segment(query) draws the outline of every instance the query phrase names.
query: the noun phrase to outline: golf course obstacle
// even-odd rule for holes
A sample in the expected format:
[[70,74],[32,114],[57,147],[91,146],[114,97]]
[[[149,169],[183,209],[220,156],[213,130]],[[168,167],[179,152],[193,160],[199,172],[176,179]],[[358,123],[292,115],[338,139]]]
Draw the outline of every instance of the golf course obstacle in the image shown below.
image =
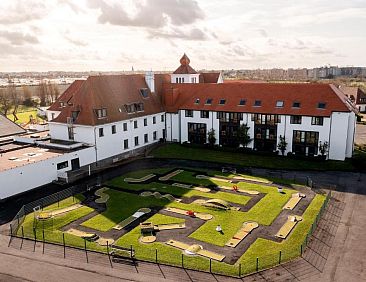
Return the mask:
[[118,261],[121,259],[126,260],[124,259],[128,259],[133,260],[135,257],[135,252],[132,248],[128,248],[122,247],[115,245],[111,245],[110,251],[109,254],[110,255],[112,256],[113,261]]
[[142,208],[129,217],[125,219],[115,226],[112,228],[116,230],[121,230],[129,225],[144,215],[151,212],[151,209],[147,208]]
[[186,227],[185,223],[174,223],[172,224],[165,224],[155,225],[154,228],[157,232],[158,231],[170,230],[177,229],[182,229],[186,228]]
[[285,210],[293,210],[300,201],[301,199],[306,197],[306,195],[301,193],[294,193],[287,203],[285,205],[283,208]]
[[157,175],[153,174],[149,174],[140,178],[125,178],[124,181],[130,183],[139,183],[147,181],[155,177]]
[[185,254],[190,255],[198,255],[221,262],[222,261],[224,260],[225,256],[217,253],[206,250],[204,250],[202,246],[196,244],[192,245],[191,245],[181,242],[173,240],[170,240],[166,242],[167,245],[183,250]]
[[212,219],[213,217],[212,215],[204,213],[198,213],[191,211],[176,208],[171,208],[169,207],[164,209],[164,211],[166,211],[183,215],[194,217],[201,219],[206,221]]
[[290,215],[289,217],[288,215],[288,219],[285,223],[280,229],[275,236],[279,238],[285,239],[290,233],[296,225],[298,222],[302,220],[302,217],[300,216],[294,215]]
[[215,209],[224,210],[240,210],[240,208],[236,207],[232,207],[229,203],[224,200],[220,199],[210,199],[208,200],[198,199],[193,202],[195,204],[197,204],[206,207]]
[[95,200],[95,203],[101,204],[106,203],[109,199],[110,196],[109,195],[105,193],[105,192],[110,189],[105,187],[98,189],[95,193],[95,195],[100,197]]
[[156,241],[155,231],[156,232],[164,231],[166,230],[181,229],[186,228],[186,227],[185,223],[162,224],[158,225],[153,225],[153,223],[149,222],[143,222],[145,223],[140,223],[140,228],[142,236],[140,238],[140,242],[148,244],[148,243],[152,243]]
[[213,176],[215,177],[204,175],[196,175],[196,178],[199,179],[207,179],[213,181],[217,181],[226,182],[230,183],[231,181],[231,179],[228,179],[224,177],[217,177]]
[[74,204],[74,205],[60,209],[49,211],[43,211],[38,207],[34,208],[35,218],[39,220],[46,220],[56,216],[65,214],[66,213],[70,212],[79,208],[83,206],[82,204]]
[[170,194],[166,194],[162,195],[161,193],[157,192],[143,191],[145,192],[140,193],[140,196],[144,197],[148,197],[152,196],[156,198],[157,199],[166,199],[170,201],[176,201],[177,199],[173,196]]
[[233,187],[223,186],[219,186],[220,189],[228,190],[233,191],[245,193],[251,195],[257,195],[261,193],[259,192],[254,190],[250,190],[241,188],[236,185],[233,185]]
[[110,245],[114,243],[114,240],[110,238],[103,238],[94,233],[90,233],[86,232],[71,228],[72,229],[67,230],[66,233],[79,237],[91,242],[94,242],[102,246],[107,246],[107,244]]
[[185,170],[178,170],[174,171],[164,176],[160,177],[159,176],[159,181],[166,181],[175,176],[183,172]]
[[192,187],[192,185],[185,184],[179,183],[173,183],[172,186],[180,187],[181,188],[194,190],[202,192],[207,193],[211,191],[211,189],[205,187],[201,187],[197,186]]
[[257,222],[253,222],[249,221],[250,222],[245,222],[238,232],[224,245],[235,248],[248,234],[250,234],[252,230],[253,230],[259,226]]

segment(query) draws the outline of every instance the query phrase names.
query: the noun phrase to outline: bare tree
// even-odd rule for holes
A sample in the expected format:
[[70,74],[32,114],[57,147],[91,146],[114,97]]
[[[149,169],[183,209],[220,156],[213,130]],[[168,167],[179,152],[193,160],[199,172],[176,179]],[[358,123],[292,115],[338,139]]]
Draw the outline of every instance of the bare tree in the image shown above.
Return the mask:
[[6,88],[1,88],[0,91],[0,109],[2,113],[6,116],[11,108],[12,106],[12,104],[11,97],[8,95],[7,90]]
[[47,84],[45,82],[41,82],[39,86],[38,93],[38,95],[40,99],[40,106],[46,106],[47,95],[48,91],[47,90]]
[[12,112],[14,119],[14,121],[16,121],[18,120],[17,113],[19,105],[19,101],[18,92],[17,92],[15,84],[9,80],[9,83],[7,88],[8,96],[10,96],[13,111]]
[[30,107],[34,106],[34,102],[32,98],[32,93],[28,86],[25,85],[22,87],[23,91],[23,99],[24,97],[23,103],[24,105]]
[[48,85],[48,103],[51,104],[55,102],[59,95],[59,91],[57,85],[54,83],[49,82]]

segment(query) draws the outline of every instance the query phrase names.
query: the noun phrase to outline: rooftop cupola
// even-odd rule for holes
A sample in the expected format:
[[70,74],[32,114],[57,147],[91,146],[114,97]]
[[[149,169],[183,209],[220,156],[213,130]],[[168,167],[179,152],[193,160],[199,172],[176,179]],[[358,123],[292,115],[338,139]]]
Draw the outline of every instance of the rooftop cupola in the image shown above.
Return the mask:
[[174,83],[198,83],[199,81],[199,74],[188,64],[190,64],[190,60],[186,54],[184,52],[184,54],[180,60],[180,66],[175,70],[171,76],[171,82]]

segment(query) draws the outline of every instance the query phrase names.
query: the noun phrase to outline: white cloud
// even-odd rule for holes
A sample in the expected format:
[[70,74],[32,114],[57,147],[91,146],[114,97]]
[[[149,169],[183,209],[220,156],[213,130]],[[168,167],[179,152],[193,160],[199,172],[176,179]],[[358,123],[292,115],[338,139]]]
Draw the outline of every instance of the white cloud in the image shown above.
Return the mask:
[[206,68],[213,69],[280,67],[311,67],[325,64],[352,65],[366,65],[366,56],[364,56],[366,16],[366,2],[362,0],[309,0],[300,2],[287,0],[264,0],[258,1],[244,0],[80,0],[0,0],[0,11],[7,11],[0,14],[0,51],[3,56],[0,59],[0,71],[52,69],[79,70],[129,70],[132,66],[136,69],[174,70],[179,63],[179,59],[184,52],[188,53],[192,66],[196,69]]

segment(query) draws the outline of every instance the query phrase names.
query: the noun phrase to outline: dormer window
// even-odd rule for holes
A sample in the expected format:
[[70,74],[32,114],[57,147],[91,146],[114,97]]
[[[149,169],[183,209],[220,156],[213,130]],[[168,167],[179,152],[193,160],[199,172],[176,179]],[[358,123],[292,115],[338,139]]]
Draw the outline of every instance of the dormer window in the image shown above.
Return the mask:
[[219,104],[220,105],[225,105],[226,101],[225,99],[220,99]]
[[242,106],[246,105],[246,100],[244,99],[240,99],[239,104],[239,106]]
[[261,105],[261,100],[255,100],[254,105],[256,107],[260,107]]
[[98,119],[105,118],[107,115],[107,109],[105,108],[101,108],[103,109],[96,109],[96,114],[98,118]]
[[130,114],[137,112],[143,112],[144,110],[144,105],[141,101],[141,103],[135,103],[129,104],[125,104],[124,107],[127,113]]
[[127,113],[134,113],[135,111],[135,107],[134,105],[136,104],[125,104],[124,106]]
[[293,102],[293,103],[292,107],[295,108],[300,108],[301,104],[300,102]]
[[61,101],[60,102],[60,107],[65,107],[65,103]]
[[322,102],[319,102],[318,105],[318,109],[325,109],[326,107],[326,103]]
[[279,99],[276,103],[276,107],[280,108],[284,107],[284,101],[280,100]]
[[209,98],[207,99],[205,104],[207,105],[211,105],[213,100],[212,98]]
[[140,91],[141,96],[144,98],[148,98],[149,96],[149,92],[147,88],[141,88]]
[[200,103],[200,99],[198,98],[196,99],[195,100],[195,104],[199,104]]
[[75,121],[76,121],[77,118],[80,112],[78,111],[72,111],[71,116],[72,120]]
[[142,103],[138,103],[134,104],[135,106],[135,108],[136,112],[140,112],[144,111],[144,104]]

